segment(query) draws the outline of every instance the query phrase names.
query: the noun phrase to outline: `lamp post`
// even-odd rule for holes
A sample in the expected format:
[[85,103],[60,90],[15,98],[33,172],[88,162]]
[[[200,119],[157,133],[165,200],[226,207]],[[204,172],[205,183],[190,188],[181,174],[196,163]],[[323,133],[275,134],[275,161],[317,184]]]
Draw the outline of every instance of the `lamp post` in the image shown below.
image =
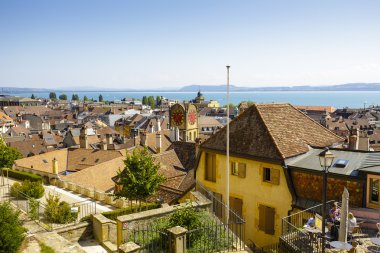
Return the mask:
[[325,234],[326,218],[326,201],[327,181],[327,176],[329,168],[333,165],[334,156],[332,152],[330,152],[328,148],[326,148],[318,155],[319,157],[320,165],[323,169],[322,174],[323,172],[323,176],[322,203],[322,252],[325,253],[326,238]]

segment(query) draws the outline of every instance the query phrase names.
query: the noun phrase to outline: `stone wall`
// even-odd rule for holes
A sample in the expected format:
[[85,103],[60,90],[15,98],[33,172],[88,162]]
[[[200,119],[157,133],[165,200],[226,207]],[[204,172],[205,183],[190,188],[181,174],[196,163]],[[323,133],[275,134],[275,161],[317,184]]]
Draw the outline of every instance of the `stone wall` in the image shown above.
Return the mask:
[[93,237],[93,227],[91,222],[81,222],[81,223],[71,226],[55,230],[55,232],[67,240],[71,242],[77,242],[81,240],[92,239]]
[[93,215],[93,233],[94,237],[99,243],[103,243],[107,241],[109,241],[112,243],[116,243],[117,235],[117,231],[116,222],[107,218],[104,216],[100,214],[97,214]]
[[[364,202],[363,203],[364,191],[363,193],[364,185],[364,181],[347,178],[338,178],[328,174],[327,195],[327,200],[340,200],[345,186],[349,192],[350,196],[350,205],[358,207],[362,207]],[[297,196],[306,199],[317,201],[321,201],[322,191],[322,175],[305,173],[304,172],[292,171],[291,173],[293,182]]]

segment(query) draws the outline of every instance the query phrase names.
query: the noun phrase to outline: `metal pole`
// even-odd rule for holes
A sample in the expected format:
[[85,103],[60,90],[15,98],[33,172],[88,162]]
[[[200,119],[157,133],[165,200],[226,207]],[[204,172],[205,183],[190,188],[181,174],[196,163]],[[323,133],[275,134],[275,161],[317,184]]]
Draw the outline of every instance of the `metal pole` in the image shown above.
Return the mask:
[[326,215],[326,200],[327,182],[327,176],[328,170],[327,172],[327,167],[325,167],[323,173],[323,184],[322,203],[322,253],[325,253],[326,241],[325,231]]
[[227,94],[226,98],[227,108],[226,114],[227,112],[227,121],[226,132],[227,130],[226,141],[226,215],[225,219],[227,225],[229,221],[229,173],[230,167],[229,150],[230,146],[229,139],[229,87],[229,72],[230,66],[226,66],[227,70]]

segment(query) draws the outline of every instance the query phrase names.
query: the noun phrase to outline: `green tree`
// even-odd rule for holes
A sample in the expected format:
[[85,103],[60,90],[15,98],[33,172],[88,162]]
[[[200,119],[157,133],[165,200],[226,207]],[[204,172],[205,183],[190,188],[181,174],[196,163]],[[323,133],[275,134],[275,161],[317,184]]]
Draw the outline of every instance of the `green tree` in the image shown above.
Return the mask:
[[68,99],[66,94],[61,94],[59,97],[60,100],[67,100]]
[[13,210],[8,202],[3,202],[5,203],[0,204],[0,252],[6,252],[13,253],[17,252],[21,245],[24,239],[25,228],[23,228],[19,219],[19,212]]
[[3,140],[0,140],[0,168],[11,168],[15,160],[20,159],[22,158],[22,154],[16,149],[11,147],[6,146]]
[[22,194],[19,194],[19,192],[31,198],[39,199],[43,196],[45,191],[41,181],[37,181],[33,182],[26,180],[21,183],[21,184],[17,182],[12,185],[11,190],[11,195],[16,197]]
[[58,195],[54,195],[50,193],[46,199],[46,205],[44,213],[45,218],[50,222],[55,223],[63,224],[71,222],[76,220],[77,218],[77,213],[71,213],[71,207],[68,203],[64,201],[60,201],[60,197]]
[[161,104],[162,97],[161,96],[157,96],[156,99],[156,105],[158,106],[162,105]]
[[34,94],[32,94],[31,97],[31,99],[36,99]]
[[83,101],[89,101],[88,97],[86,96],[84,96]]
[[155,100],[153,96],[149,96],[148,99],[148,105],[152,108],[150,109],[154,109],[155,105]]
[[103,102],[103,97],[101,93],[99,96],[99,102]]
[[125,197],[132,200],[144,200],[155,193],[161,183],[163,183],[165,179],[162,175],[158,174],[159,165],[155,163],[154,159],[145,146],[144,150],[134,149],[133,154],[127,154],[127,158],[124,162],[125,166],[124,170],[118,172],[118,176],[121,188],[115,195],[118,197]]
[[78,94],[72,94],[72,100],[74,101],[78,101],[79,99],[79,98]]
[[143,96],[142,101],[143,106],[144,105],[148,105],[148,98],[145,96]]
[[58,98],[57,97],[57,96],[55,92],[50,92],[49,94],[49,98],[53,100]]

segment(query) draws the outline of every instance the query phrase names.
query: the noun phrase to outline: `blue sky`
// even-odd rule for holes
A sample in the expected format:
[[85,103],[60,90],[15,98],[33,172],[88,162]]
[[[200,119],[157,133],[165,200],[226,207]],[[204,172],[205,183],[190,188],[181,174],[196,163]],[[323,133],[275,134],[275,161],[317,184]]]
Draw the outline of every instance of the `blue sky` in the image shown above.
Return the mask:
[[20,87],[51,87],[86,86],[110,88],[142,88],[179,87],[190,84],[225,84],[225,65],[231,65],[231,83],[242,86],[325,85],[354,82],[380,82],[380,14],[380,1],[323,0],[313,1],[275,0],[194,0],[188,1],[150,0],[97,1],[93,0],[35,1],[1,0],[0,5],[0,85]]

